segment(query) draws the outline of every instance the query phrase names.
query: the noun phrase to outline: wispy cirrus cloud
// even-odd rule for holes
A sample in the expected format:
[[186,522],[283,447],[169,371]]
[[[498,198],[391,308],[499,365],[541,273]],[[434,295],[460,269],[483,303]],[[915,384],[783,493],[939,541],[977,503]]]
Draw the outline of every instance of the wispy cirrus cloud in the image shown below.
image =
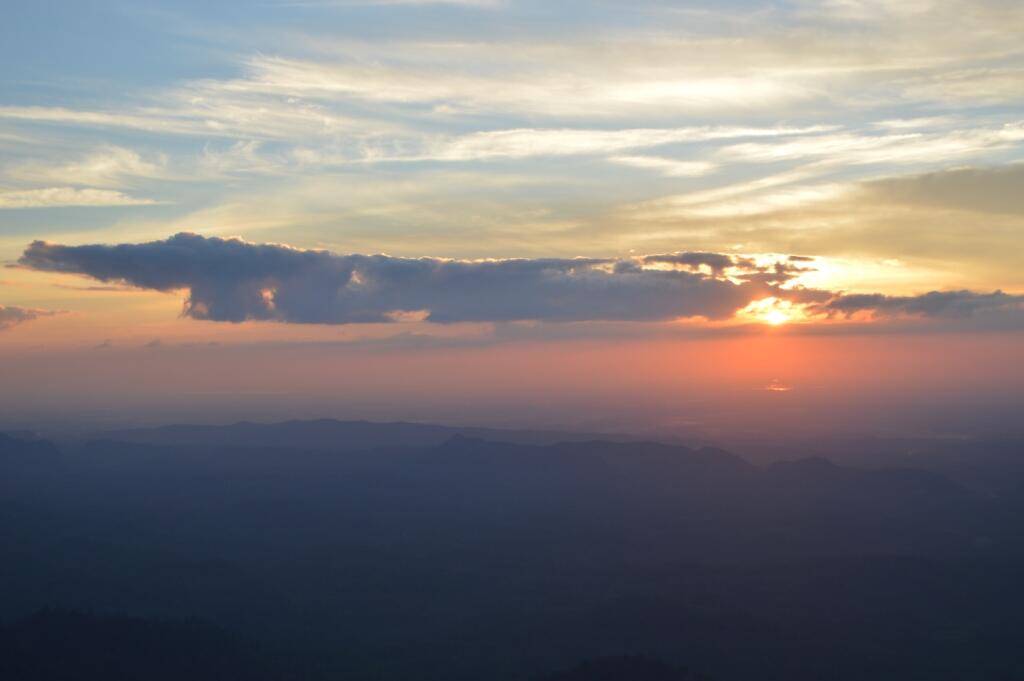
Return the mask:
[[[610,130],[571,128],[553,129],[511,129],[479,132],[444,140],[431,146],[420,156],[412,155],[411,160],[429,160],[462,161],[495,158],[525,158],[542,156],[589,155],[613,154],[624,150],[647,148],[676,143],[690,143],[739,138],[755,138],[812,134],[829,129],[825,126],[760,128],[747,127],[706,126],[662,129],[642,128]],[[390,157],[380,156],[379,160],[402,160],[401,156]]]
[[340,8],[370,6],[386,7],[391,6],[416,6],[445,5],[460,6],[474,8],[497,8],[505,5],[507,0],[299,0],[287,1],[278,3],[286,7],[307,7],[324,8],[335,7]]
[[[135,130],[161,136],[188,136],[210,138],[292,140],[296,142],[345,134],[360,135],[368,129],[369,123],[311,103],[282,98],[248,97],[222,92],[207,83],[191,83],[170,91],[155,93],[140,102],[127,102],[113,110],[93,110],[62,107],[28,106],[0,106],[0,119],[28,125],[48,125],[90,129]],[[374,128],[384,130],[392,127],[376,121]]]
[[[1019,231],[1005,212],[985,221],[956,215],[970,230],[917,199],[874,204],[866,182],[966,163],[986,165],[1019,160],[1024,139],[1017,110],[1024,11],[1016,4],[995,0],[895,3],[858,1],[684,6],[670,2],[602,3],[525,0],[503,3],[499,15],[432,3],[369,11],[363,1],[259,4],[230,27],[221,15],[191,8],[176,12],[175,41],[187,33],[219,45],[203,64],[97,98],[58,88],[43,100],[31,89],[13,91],[0,108],[3,180],[16,192],[118,190],[121,195],[8,195],[6,202],[33,205],[136,205],[165,198],[175,205],[115,226],[91,217],[53,232],[94,229],[99,240],[138,226],[140,239],[185,229],[362,251],[441,252],[475,255],[621,253],[640,243],[645,251],[671,250],[681,240],[698,250],[730,249],[735,243],[762,253],[803,247],[848,258],[913,260],[938,285],[964,287],[954,253],[987,250],[1005,264],[1014,258]],[[537,192],[508,192],[488,180],[515,177],[542,178]],[[927,222],[943,235],[913,249],[904,235],[927,233]],[[286,31],[274,22],[282,4],[293,6]],[[435,189],[452,170],[464,173],[461,182]],[[984,283],[1003,285],[1005,267]],[[397,196],[413,184],[424,188],[415,196]],[[967,248],[968,231],[985,233]]]
[[18,209],[64,207],[100,207],[153,205],[159,203],[155,200],[130,196],[119,191],[104,189],[65,187],[46,187],[48,188],[8,191],[0,191],[0,209]]
[[6,174],[22,182],[97,187],[121,187],[136,183],[140,180],[165,179],[169,177],[167,155],[162,153],[154,154],[152,158],[147,158],[138,152],[128,148],[110,145],[99,148],[81,158],[50,164],[38,160],[26,162],[11,168]]
[[771,143],[749,142],[724,146],[718,153],[721,158],[750,162],[771,162],[801,160],[819,160],[843,165],[915,163],[953,160],[1021,144],[1024,140],[1024,123],[1019,121],[997,127],[929,133],[916,132],[884,135],[870,135],[847,133],[814,136]]
[[651,156],[611,156],[608,161],[619,164],[654,171],[669,177],[697,177],[707,175],[716,171],[720,166],[713,162],[702,160],[681,160]]
[[216,127],[202,125],[202,121],[194,121],[186,116],[177,116],[172,112],[161,112],[157,110],[133,109],[113,111],[102,111],[61,107],[37,106],[0,106],[0,119],[31,124],[49,124],[90,128],[124,128],[164,134],[199,134],[216,135]]
[[[314,102],[359,101],[417,106],[420,113],[426,104],[434,114],[459,116],[504,113],[533,116],[610,118],[635,114],[648,107],[661,107],[665,112],[698,111],[708,113],[733,108],[785,107],[815,97],[815,93],[781,72],[750,80],[730,73],[710,74],[694,69],[684,73],[611,64],[589,65],[584,59],[594,56],[590,47],[529,43],[508,44],[501,64],[494,63],[501,46],[461,41],[449,43],[411,43],[392,45],[388,55],[380,52],[384,46],[350,45],[354,57],[346,60],[318,60],[279,56],[259,56],[248,60],[245,78],[205,82],[200,85],[210,93],[303,97]],[[490,72],[466,68],[467,60],[496,68]],[[542,60],[560,60],[563,68],[553,72]],[[636,43],[628,46],[643,55],[651,50]]]

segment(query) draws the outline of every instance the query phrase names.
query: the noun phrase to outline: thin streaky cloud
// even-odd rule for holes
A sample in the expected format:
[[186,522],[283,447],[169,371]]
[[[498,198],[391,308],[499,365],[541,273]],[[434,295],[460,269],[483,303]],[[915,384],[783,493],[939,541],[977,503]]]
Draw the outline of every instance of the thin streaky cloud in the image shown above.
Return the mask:
[[491,158],[525,158],[543,156],[616,153],[624,150],[655,147],[675,143],[689,143],[748,137],[754,138],[812,134],[823,130],[819,125],[802,128],[758,128],[694,127],[670,129],[635,129],[601,130],[572,128],[554,129],[515,129],[488,131],[469,134],[442,143],[419,158],[433,160],[463,161]]
[[8,170],[7,175],[22,182],[99,187],[122,187],[133,184],[139,180],[170,179],[167,155],[160,153],[147,158],[135,150],[116,146],[104,146],[78,159],[49,164],[39,161],[31,161],[16,165]]
[[881,135],[865,135],[846,132],[770,143],[748,142],[724,146],[718,153],[721,158],[749,162],[770,162],[818,159],[852,165],[890,163],[916,163],[953,160],[995,150],[1010,148],[1024,142],[1024,122],[1014,122],[999,127],[954,131],[934,134],[912,133]]
[[0,209],[21,209],[67,207],[100,207],[156,205],[161,202],[151,199],[131,196],[116,190],[67,187],[48,187],[38,189],[11,191],[0,191]]
[[614,163],[654,171],[669,177],[697,177],[712,174],[719,168],[718,164],[701,160],[680,160],[662,157],[646,156],[613,156],[608,159]]
[[293,2],[281,2],[276,4],[282,7],[341,8],[375,6],[387,7],[392,6],[416,6],[447,5],[477,8],[498,8],[507,5],[506,0],[297,0]]

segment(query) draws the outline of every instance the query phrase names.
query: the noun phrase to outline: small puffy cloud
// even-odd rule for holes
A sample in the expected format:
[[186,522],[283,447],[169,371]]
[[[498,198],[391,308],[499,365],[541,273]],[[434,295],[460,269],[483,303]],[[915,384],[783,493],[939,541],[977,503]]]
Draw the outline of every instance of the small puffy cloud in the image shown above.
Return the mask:
[[15,325],[34,320],[41,317],[54,316],[57,312],[45,310],[0,305],[0,331],[7,329]]
[[768,266],[753,266],[753,270],[736,275],[742,281],[760,282],[766,284],[780,285],[795,280],[804,273],[816,271],[813,267],[805,266],[804,263],[813,262],[814,259],[803,256],[790,256],[784,260],[776,261]]
[[731,255],[707,252],[677,252],[679,253],[649,255],[644,257],[644,262],[649,264],[658,263],[678,265],[694,268],[705,266],[709,268],[714,272],[719,273],[728,268],[740,265],[751,268],[752,263],[745,259],[739,259]]
[[751,258],[711,252],[690,251],[666,254],[650,255],[643,258],[645,264],[668,264],[698,270],[703,267],[708,269],[716,276],[721,276],[728,270],[732,278],[741,281],[763,284],[767,286],[778,286],[796,279],[803,273],[814,271],[814,269],[803,264],[815,261],[812,257],[793,255],[775,260],[765,265],[761,265]]

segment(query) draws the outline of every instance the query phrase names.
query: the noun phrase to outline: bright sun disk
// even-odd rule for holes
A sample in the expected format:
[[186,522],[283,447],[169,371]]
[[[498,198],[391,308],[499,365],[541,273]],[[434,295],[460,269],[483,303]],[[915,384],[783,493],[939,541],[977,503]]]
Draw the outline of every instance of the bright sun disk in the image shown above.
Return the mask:
[[779,326],[793,321],[807,319],[806,314],[802,307],[794,305],[790,301],[773,297],[769,297],[752,302],[740,312],[740,317],[751,321],[774,326]]

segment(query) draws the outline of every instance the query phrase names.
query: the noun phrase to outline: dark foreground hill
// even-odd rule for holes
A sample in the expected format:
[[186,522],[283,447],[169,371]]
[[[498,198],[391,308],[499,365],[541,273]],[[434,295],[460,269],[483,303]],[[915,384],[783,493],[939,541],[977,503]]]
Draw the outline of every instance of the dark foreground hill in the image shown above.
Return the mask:
[[[0,678],[43,681],[316,681],[337,678],[310,661],[297,656],[275,657],[260,649],[254,642],[237,639],[218,627],[199,620],[176,621],[118,616],[99,616],[87,613],[59,610],[43,610],[8,626],[0,626]],[[659,659],[637,656],[620,656],[585,661],[571,669],[538,678],[533,681],[711,681]],[[373,672],[348,669],[347,674],[372,676]]]
[[150,618],[204,618],[278,657],[312,661],[333,678],[455,681],[532,679],[600,657],[649,656],[719,679],[1019,679],[1024,669],[1024,592],[1017,583],[1024,567],[1024,524],[1019,495],[994,496],[973,492],[933,473],[908,469],[859,470],[815,459],[757,467],[723,451],[641,443],[591,441],[539,445],[455,437],[436,445],[350,450],[277,445],[153,445],[107,440],[66,451],[11,437],[0,455],[0,616],[11,621],[50,607]]
[[36,681],[277,681],[312,678],[319,670],[305,668],[299,659],[275,659],[265,654],[252,642],[241,641],[215,626],[197,620],[181,621],[105,616],[62,610],[43,610],[25,619],[0,628],[0,678]]

